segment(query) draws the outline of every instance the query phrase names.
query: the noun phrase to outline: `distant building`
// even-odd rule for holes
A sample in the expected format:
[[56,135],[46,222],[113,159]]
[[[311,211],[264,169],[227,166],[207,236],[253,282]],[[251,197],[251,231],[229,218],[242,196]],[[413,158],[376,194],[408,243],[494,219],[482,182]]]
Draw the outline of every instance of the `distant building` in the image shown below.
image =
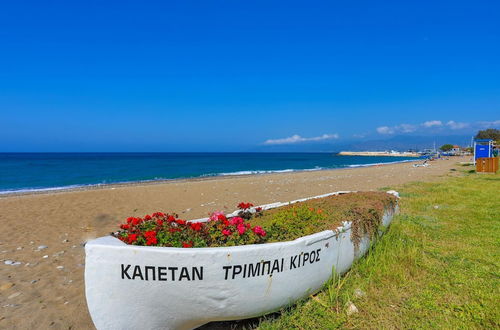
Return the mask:
[[453,147],[450,151],[450,154],[455,155],[461,155],[462,153],[462,149],[461,147],[457,145],[453,145]]

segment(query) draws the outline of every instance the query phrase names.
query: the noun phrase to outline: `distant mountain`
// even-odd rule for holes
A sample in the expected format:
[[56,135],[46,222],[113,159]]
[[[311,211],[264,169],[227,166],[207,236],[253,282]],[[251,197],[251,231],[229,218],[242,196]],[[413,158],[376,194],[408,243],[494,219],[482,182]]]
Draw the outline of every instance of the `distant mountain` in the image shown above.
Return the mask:
[[419,150],[433,148],[435,142],[436,148],[438,148],[444,144],[454,144],[462,146],[466,146],[470,144],[471,137],[462,135],[442,136],[422,136],[400,135],[399,136],[395,136],[388,139],[380,140],[373,140],[354,142],[343,146],[346,150],[360,151],[365,150],[369,151],[384,150],[393,150],[404,151],[410,149]]
[[462,146],[467,146],[470,144],[471,136],[463,135],[435,136],[398,135],[397,135],[386,139],[360,140],[353,140],[341,142],[340,141],[315,143],[314,142],[276,145],[263,145],[248,151],[265,152],[336,152],[344,150],[355,151],[377,151],[390,150],[405,151],[409,149],[415,149],[420,150],[433,148],[434,142],[437,148],[444,144],[456,144]]

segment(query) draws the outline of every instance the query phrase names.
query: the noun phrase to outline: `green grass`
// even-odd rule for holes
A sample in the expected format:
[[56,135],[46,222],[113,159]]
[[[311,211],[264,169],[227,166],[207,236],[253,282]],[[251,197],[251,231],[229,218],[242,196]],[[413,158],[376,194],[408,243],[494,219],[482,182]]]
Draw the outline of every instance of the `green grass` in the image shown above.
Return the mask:
[[[345,276],[333,280],[318,294],[276,314],[260,319],[259,329],[397,328],[500,328],[500,175],[469,174],[465,173],[460,177],[449,178],[437,183],[415,183],[395,188],[401,192],[401,214],[395,218],[390,228],[365,257],[359,260]],[[353,302],[360,312],[347,316],[346,309],[348,302]],[[354,295],[356,289],[364,291],[364,296]]]

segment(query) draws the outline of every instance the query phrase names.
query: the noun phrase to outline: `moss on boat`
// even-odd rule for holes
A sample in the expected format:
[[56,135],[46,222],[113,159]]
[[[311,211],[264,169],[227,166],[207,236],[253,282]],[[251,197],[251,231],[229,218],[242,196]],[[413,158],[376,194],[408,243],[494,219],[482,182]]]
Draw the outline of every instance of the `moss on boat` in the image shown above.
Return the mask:
[[265,229],[268,234],[267,242],[289,241],[325,230],[335,230],[345,222],[351,222],[351,239],[357,246],[361,238],[367,234],[371,237],[376,233],[380,225],[385,210],[393,208],[396,203],[396,196],[383,192],[355,192],[309,200],[274,209],[268,210],[260,216],[254,217],[249,221],[252,226],[258,225]]

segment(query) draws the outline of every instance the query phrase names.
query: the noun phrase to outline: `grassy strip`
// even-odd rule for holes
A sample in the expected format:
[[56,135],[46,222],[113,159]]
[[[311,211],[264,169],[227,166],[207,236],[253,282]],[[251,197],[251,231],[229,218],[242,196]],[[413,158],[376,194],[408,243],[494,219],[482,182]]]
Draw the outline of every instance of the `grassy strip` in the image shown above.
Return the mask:
[[[438,183],[416,183],[397,188],[401,193],[401,214],[396,218],[387,234],[381,238],[366,257],[359,260],[345,276],[333,280],[312,299],[305,300],[279,314],[262,318],[259,325],[260,329],[291,329],[368,328],[500,328],[500,311],[498,304],[500,293],[500,204],[499,199],[500,175],[489,175],[467,174],[461,177],[448,179]],[[359,311],[348,315],[347,307],[352,302]]]

